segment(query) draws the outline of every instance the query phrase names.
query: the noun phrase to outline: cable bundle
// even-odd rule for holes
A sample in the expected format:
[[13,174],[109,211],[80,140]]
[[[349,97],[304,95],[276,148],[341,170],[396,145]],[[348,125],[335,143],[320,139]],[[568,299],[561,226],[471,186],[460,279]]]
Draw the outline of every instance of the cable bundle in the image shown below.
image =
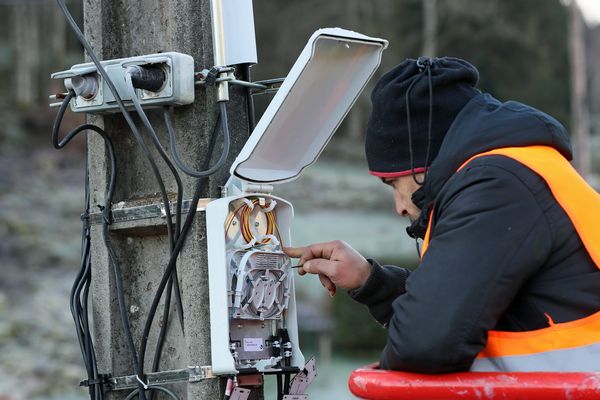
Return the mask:
[[[243,205],[240,211],[240,227],[242,235],[246,243],[251,243],[256,240],[256,236],[263,237],[263,239],[258,243],[265,244],[270,243],[275,230],[276,224],[275,214],[272,209],[272,202],[267,205],[260,205],[258,198],[251,201],[252,206],[245,204]],[[255,224],[259,211],[256,213],[254,212],[257,206],[264,212],[267,224],[265,234],[261,235],[256,234]]]
[[[272,200],[267,204],[264,199],[252,198],[241,198],[243,204],[230,213],[225,222],[225,233],[228,234],[235,221],[239,221],[241,234],[245,244],[244,248],[250,248],[256,245],[267,244],[283,245],[281,236],[277,222],[275,210],[276,201]],[[265,215],[266,225],[264,234],[257,232],[257,219],[261,213]]]

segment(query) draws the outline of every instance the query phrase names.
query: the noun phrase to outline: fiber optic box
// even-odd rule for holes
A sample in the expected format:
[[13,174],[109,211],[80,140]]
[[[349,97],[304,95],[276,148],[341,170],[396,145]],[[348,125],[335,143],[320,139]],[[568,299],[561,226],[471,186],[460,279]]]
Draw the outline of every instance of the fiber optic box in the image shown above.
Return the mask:
[[314,163],[380,63],[383,50],[387,47],[387,41],[338,28],[317,30],[310,39],[232,166],[224,197],[209,203],[206,209],[208,244],[212,364],[213,374],[272,373],[303,369],[304,358],[300,350],[292,262],[281,249],[291,244],[290,229],[293,218],[293,207],[289,202],[272,194],[275,185],[293,180],[308,166]]
[[[138,98],[143,107],[159,107],[165,105],[183,105],[193,103],[194,99],[194,58],[188,55],[174,52],[168,52],[110,60],[100,61],[115,86],[119,95],[126,105],[132,105],[130,95],[126,85],[125,75],[128,67],[133,66],[157,67],[163,71],[165,80],[161,88],[155,91],[137,89],[139,94]],[[69,70],[53,73],[51,79],[64,79],[66,89],[76,89],[77,96],[72,100],[70,105],[73,112],[98,113],[109,113],[120,112],[118,105],[108,86],[93,63],[76,64]]]

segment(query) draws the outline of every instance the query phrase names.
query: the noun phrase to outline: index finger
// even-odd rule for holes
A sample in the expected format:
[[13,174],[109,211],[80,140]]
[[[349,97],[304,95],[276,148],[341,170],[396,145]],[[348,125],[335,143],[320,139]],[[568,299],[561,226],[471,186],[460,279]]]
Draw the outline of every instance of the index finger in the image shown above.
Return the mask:
[[305,259],[320,258],[330,260],[335,250],[339,248],[340,242],[338,241],[333,241],[327,242],[316,243],[306,247],[310,253],[310,257]]
[[294,248],[292,247],[286,247],[283,249],[286,254],[291,257],[296,258],[300,258],[299,264],[303,264],[307,261],[316,258],[322,258],[328,260],[330,260],[334,252],[339,246],[340,241],[334,241],[330,242],[324,242],[312,244],[308,246]]
[[312,254],[309,247],[284,247],[283,250],[286,254],[292,258],[299,258],[298,264],[301,265],[305,263],[308,260],[313,259]]
[[292,258],[299,258],[303,255],[307,248],[305,247],[283,247],[283,250],[285,254]]

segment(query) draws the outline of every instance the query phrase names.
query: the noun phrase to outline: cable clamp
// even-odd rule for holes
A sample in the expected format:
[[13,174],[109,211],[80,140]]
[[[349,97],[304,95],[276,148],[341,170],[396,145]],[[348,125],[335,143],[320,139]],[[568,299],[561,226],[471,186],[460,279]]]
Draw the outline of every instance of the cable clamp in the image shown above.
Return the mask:
[[84,387],[89,387],[93,385],[101,385],[109,383],[110,374],[99,374],[97,379],[87,379],[79,382],[79,386]]
[[112,213],[110,208],[106,208],[105,206],[101,205],[97,205],[98,208],[101,212],[103,223],[107,225],[111,225],[112,223],[111,213]]
[[[225,73],[233,72],[235,69],[232,67],[219,67],[215,66],[210,69],[205,69],[195,74],[195,79],[200,83],[209,86],[215,86],[220,75],[220,74]],[[230,80],[234,78],[229,78]]]
[[103,220],[106,225],[110,225],[112,224],[112,220],[110,211],[109,211],[105,213],[103,211],[102,216]]
[[149,384],[145,383],[142,379],[140,379],[139,375],[137,375],[135,376],[138,382],[142,384],[142,385],[145,390],[149,389]]
[[85,210],[80,216],[80,220],[82,221],[86,233],[89,232],[90,226],[90,215],[89,210]]

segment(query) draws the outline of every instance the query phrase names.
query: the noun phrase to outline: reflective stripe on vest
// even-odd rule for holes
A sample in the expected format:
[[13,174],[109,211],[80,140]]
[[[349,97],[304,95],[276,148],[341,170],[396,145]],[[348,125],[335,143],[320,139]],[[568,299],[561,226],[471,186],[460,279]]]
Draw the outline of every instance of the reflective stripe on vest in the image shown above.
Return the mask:
[[[472,366],[472,371],[600,371],[600,311],[590,316],[572,322],[553,324],[546,328],[523,332],[511,332],[489,331],[487,346],[477,357]],[[544,146],[530,146],[498,149],[476,155],[465,162],[457,172],[475,158],[490,155],[502,155],[516,160],[541,176],[549,187],[554,197],[572,222],[577,233],[595,264],[600,268],[600,194],[590,187],[563,156],[555,149]],[[433,211],[430,216],[428,228],[424,240],[422,255],[426,252],[430,240],[433,217]]]

